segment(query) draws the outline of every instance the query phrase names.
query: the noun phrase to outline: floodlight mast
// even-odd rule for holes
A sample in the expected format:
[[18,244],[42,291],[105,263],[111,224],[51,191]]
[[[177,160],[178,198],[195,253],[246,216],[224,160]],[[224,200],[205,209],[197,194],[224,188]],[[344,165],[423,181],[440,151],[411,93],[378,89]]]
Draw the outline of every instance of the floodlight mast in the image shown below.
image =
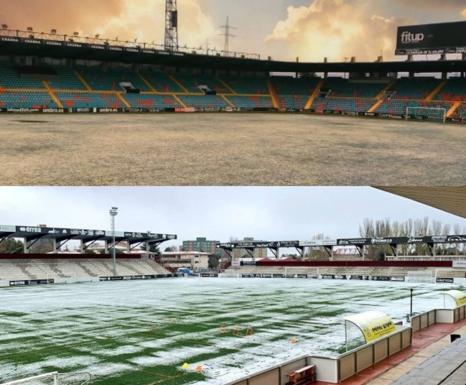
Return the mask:
[[178,19],[177,0],[166,0],[165,23],[165,35],[164,46],[165,50],[170,52],[174,52],[178,51],[179,47],[178,36]]
[[113,276],[116,276],[116,245],[115,224],[115,218],[118,214],[118,207],[112,207],[109,212],[110,214],[111,220],[112,240],[112,252],[113,272]]

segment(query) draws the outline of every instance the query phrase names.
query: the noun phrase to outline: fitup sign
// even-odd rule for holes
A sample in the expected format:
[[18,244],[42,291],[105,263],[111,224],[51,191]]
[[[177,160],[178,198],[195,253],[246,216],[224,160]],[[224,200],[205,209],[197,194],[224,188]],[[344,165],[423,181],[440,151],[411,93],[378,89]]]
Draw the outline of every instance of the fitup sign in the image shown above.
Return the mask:
[[435,24],[408,26],[398,27],[396,55],[401,55],[421,53],[451,53],[466,52],[466,21],[458,22]]

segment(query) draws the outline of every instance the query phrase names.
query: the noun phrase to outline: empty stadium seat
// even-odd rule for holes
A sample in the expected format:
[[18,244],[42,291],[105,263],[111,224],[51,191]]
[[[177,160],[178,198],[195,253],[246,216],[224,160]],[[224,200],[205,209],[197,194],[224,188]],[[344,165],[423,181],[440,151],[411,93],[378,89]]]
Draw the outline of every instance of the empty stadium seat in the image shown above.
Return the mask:
[[142,91],[149,91],[150,89],[134,70],[123,68],[112,68],[104,69],[100,67],[84,67],[77,70],[79,72],[93,90],[104,90],[108,91],[110,90],[121,91],[122,89],[119,83],[130,83],[133,87]]
[[38,110],[49,109],[49,108],[53,109],[57,108],[55,103],[47,92],[12,92],[0,91],[0,109],[34,109]]
[[325,84],[321,87],[330,91],[329,96],[334,97],[344,97],[367,98],[374,98],[383,90],[386,85],[386,83],[363,81],[352,80],[341,78],[327,78],[324,83]]
[[340,113],[364,113],[368,111],[375,103],[375,99],[365,99],[343,98],[325,98],[319,97],[314,100],[312,108],[318,112],[326,112],[328,111]]
[[159,71],[155,71],[145,70],[146,71],[141,71],[141,75],[150,83],[155,90],[159,92],[170,93],[181,93],[185,92],[182,87],[175,82],[171,77],[170,74]]
[[188,74],[176,74],[175,77],[190,93],[202,93],[200,86],[205,86],[219,94],[230,93],[230,90],[221,83],[214,75]]
[[392,85],[391,90],[394,94],[392,98],[397,99],[406,99],[423,100],[439,85],[441,81],[437,79],[433,78],[420,77],[418,78],[405,78],[399,79]]
[[116,95],[112,94],[83,93],[82,93],[57,92],[57,96],[60,100],[64,108],[72,109],[75,108],[83,108],[87,109],[98,108],[104,108],[119,109],[125,107]]
[[226,108],[228,105],[223,98],[215,95],[209,95],[195,96],[191,95],[187,96],[183,95],[179,97],[187,106],[196,108],[200,109],[219,110]]
[[249,110],[260,109],[268,109],[273,108],[272,101],[270,96],[238,96],[228,96],[228,99],[239,109]]
[[448,101],[466,101],[466,78],[452,78],[447,81],[445,85],[440,92],[436,95],[435,100]]
[[227,83],[236,93],[241,94],[256,94],[269,95],[268,78],[254,77],[251,76],[245,77],[222,76],[221,79]]
[[133,108],[140,108],[148,110],[160,110],[178,108],[182,107],[173,96],[165,95],[139,94],[126,94],[125,98]]
[[10,88],[14,89],[18,88],[41,89],[45,88],[43,82],[43,78],[37,75],[26,74],[20,73],[19,68],[13,64],[5,63],[0,63],[0,87],[5,88]]

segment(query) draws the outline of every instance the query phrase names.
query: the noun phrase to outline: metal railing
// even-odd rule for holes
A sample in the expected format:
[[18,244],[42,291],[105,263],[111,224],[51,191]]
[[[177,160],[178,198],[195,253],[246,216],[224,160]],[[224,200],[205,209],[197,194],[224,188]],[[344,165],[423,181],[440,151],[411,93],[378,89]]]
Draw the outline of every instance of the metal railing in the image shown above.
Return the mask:
[[261,55],[256,53],[251,53],[219,50],[212,48],[199,47],[197,48],[185,46],[181,46],[175,51],[170,51],[165,49],[164,45],[153,42],[138,42],[136,39],[132,41],[128,40],[120,40],[117,38],[112,39],[104,38],[99,35],[95,35],[94,37],[84,36],[77,34],[61,34],[54,32],[37,32],[29,30],[2,28],[0,31],[0,37],[3,37],[15,39],[19,42],[38,42],[46,44],[55,42],[67,46],[72,46],[77,44],[87,46],[91,48],[114,50],[114,49],[135,50],[145,54],[149,51],[163,52],[169,54],[196,54],[210,56],[219,56],[233,58],[253,59],[257,60],[261,60]]

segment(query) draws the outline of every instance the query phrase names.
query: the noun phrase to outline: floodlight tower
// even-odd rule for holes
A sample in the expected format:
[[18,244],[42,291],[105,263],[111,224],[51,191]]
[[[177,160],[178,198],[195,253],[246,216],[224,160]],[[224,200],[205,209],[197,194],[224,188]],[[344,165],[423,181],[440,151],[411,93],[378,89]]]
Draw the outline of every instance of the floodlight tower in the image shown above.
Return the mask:
[[110,214],[111,220],[112,240],[112,253],[113,271],[113,275],[116,276],[116,249],[115,222],[115,218],[118,214],[118,208],[116,207],[112,207],[109,212]]
[[179,47],[178,38],[178,19],[177,0],[166,0],[165,23],[165,35],[164,46],[165,50],[172,52],[177,51]]

